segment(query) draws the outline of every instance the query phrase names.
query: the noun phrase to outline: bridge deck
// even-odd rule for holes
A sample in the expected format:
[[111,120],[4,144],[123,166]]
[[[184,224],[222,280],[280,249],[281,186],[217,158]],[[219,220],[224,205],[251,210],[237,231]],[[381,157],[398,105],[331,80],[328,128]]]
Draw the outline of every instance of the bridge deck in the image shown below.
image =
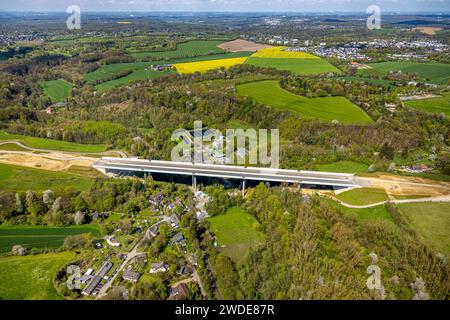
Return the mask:
[[340,187],[356,187],[358,186],[354,179],[354,175],[337,173],[289,170],[281,169],[263,168],[236,166],[189,163],[163,161],[115,158],[105,157],[93,164],[94,168],[102,170],[114,170],[138,172],[160,173],[204,177],[209,177],[263,181],[274,182],[299,183],[303,184],[327,186]]

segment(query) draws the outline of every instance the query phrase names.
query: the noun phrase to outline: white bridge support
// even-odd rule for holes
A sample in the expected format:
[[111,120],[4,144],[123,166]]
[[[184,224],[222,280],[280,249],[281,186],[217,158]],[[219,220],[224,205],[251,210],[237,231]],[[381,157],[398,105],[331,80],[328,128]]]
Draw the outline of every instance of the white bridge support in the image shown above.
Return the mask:
[[197,177],[194,175],[192,175],[192,187],[195,193],[196,191],[197,193]]
[[147,160],[116,158],[105,157],[94,163],[93,167],[103,172],[114,171],[139,172],[145,174],[158,173],[174,175],[192,176],[192,187],[197,191],[197,177],[207,177],[243,180],[242,191],[244,193],[248,181],[274,182],[295,184],[300,188],[304,185],[320,187],[330,187],[335,189],[360,187],[359,179],[355,178],[353,174],[292,170],[224,165],[196,164],[198,163]]

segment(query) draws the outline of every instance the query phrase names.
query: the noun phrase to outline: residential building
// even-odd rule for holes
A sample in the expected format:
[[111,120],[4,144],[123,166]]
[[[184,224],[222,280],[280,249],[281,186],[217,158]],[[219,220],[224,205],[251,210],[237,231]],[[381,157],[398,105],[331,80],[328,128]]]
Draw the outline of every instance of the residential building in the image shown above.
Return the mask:
[[189,290],[186,284],[182,283],[171,289],[171,297],[175,298],[176,299],[185,299],[187,298],[189,294]]
[[106,261],[102,266],[99,271],[92,279],[88,285],[83,289],[82,294],[85,295],[89,295],[93,294],[95,290],[102,280],[107,274],[111,269],[113,265],[110,261]]
[[170,220],[171,226],[177,229],[180,227],[180,221],[178,215],[174,214],[172,214],[170,218]]
[[162,272],[163,273],[168,271],[169,267],[169,265],[163,262],[158,262],[160,263],[155,263],[151,264],[150,274],[158,273]]
[[122,276],[123,279],[132,282],[137,282],[141,276],[140,273],[135,272],[131,270],[124,270]]

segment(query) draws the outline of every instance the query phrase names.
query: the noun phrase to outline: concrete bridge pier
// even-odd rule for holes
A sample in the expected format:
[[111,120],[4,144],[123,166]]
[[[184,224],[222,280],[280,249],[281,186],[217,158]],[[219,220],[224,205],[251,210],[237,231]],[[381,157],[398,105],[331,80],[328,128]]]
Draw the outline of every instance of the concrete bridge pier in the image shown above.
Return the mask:
[[197,179],[195,175],[193,175],[192,178],[192,187],[194,190],[194,192],[197,192]]

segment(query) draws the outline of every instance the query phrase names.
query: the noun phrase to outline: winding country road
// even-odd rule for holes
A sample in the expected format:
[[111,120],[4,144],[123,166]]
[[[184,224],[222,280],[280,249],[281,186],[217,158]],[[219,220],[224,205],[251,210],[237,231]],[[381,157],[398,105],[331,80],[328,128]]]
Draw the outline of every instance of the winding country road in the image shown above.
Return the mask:
[[383,205],[387,203],[401,204],[404,203],[413,203],[434,202],[450,202],[450,195],[445,195],[447,196],[443,196],[424,198],[411,199],[397,200],[388,200],[380,202],[367,205],[362,205],[360,206],[356,205],[352,205],[342,201],[335,197],[331,196],[332,199],[338,202],[342,205],[348,208],[360,209],[376,207],[377,206]]
[[[115,150],[107,151],[99,153],[91,152],[79,152],[63,151],[57,150],[43,149],[33,148],[23,144],[21,141],[17,140],[5,140],[7,141],[2,141],[1,140],[0,145],[10,144],[14,144],[24,149],[34,152],[58,153],[60,152],[65,154],[80,155],[93,154],[104,155],[108,155],[115,154],[119,155],[123,158],[127,158],[127,154],[124,152],[120,150]],[[0,150],[2,152],[3,152],[19,153],[23,151],[16,151]],[[63,160],[65,159],[60,159]]]

